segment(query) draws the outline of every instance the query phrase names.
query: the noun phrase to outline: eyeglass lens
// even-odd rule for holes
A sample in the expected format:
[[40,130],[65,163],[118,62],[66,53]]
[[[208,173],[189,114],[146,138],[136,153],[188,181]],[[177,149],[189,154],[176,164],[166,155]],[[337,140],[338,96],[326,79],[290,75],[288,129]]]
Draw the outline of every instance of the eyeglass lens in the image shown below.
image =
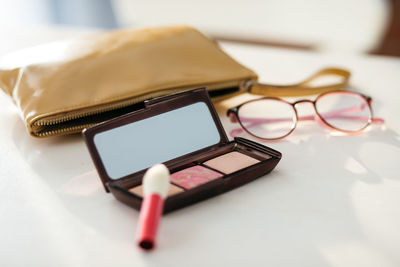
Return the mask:
[[296,114],[292,105],[282,101],[274,99],[262,99],[247,103],[239,108],[238,113],[239,120],[245,130],[258,137],[266,139],[272,139],[284,136],[291,132],[294,128],[296,123]]
[[369,105],[365,98],[355,93],[330,93],[321,96],[316,102],[315,106],[316,110],[322,119],[330,126],[343,131],[355,132],[363,129],[369,124],[372,116]]

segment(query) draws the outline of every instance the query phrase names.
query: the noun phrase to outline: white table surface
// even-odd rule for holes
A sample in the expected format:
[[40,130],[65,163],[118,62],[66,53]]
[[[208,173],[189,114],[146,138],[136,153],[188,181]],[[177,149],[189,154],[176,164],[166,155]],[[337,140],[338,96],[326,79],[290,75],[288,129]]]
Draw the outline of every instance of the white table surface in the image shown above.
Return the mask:
[[[115,200],[111,194],[106,194],[80,135],[42,139],[36,139],[28,135],[15,107],[4,94],[0,93],[0,266],[238,266],[400,266],[400,137],[400,60],[387,57],[328,55],[298,51],[226,44],[222,46],[234,57],[259,73],[263,82],[287,83],[298,81],[324,66],[341,66],[352,70],[352,84],[361,91],[374,97],[375,114],[386,119],[386,127],[376,126],[366,133],[356,136],[334,136],[316,123],[300,124],[294,133],[283,141],[265,144],[283,153],[283,158],[274,171],[268,175],[235,190],[169,214],[163,217],[159,231],[157,248],[149,254],[136,247],[134,240],[138,217],[137,211]],[[225,129],[234,127],[225,119],[225,107],[244,99],[233,99],[218,106]]]

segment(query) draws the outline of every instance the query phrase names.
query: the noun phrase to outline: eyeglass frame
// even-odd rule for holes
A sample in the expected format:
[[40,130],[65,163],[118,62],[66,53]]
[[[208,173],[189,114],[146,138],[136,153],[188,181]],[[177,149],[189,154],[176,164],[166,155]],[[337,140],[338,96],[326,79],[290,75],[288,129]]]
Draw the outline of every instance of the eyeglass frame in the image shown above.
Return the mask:
[[[302,103],[311,103],[315,112],[316,116],[321,123],[325,126],[329,128],[334,131],[340,132],[349,135],[354,135],[359,134],[369,127],[374,122],[383,124],[384,120],[380,118],[374,118],[373,113],[372,106],[372,97],[353,91],[336,90],[334,91],[329,91],[318,95],[315,100],[303,99],[298,100],[292,103],[281,98],[277,97],[271,97],[269,96],[250,100],[240,104],[227,110],[227,116],[230,118],[231,122],[238,122],[243,131],[254,137],[263,141],[274,141],[282,139],[286,137],[292,133],[296,129],[299,119],[297,110],[296,105]],[[295,120],[293,125],[290,131],[284,135],[280,137],[274,138],[266,138],[260,137],[252,133],[244,126],[239,117],[239,110],[242,106],[255,101],[265,100],[267,99],[274,100],[289,104],[292,108],[294,112],[295,116]],[[316,107],[317,100],[328,94],[342,94],[357,95],[361,97],[365,102],[370,112],[370,116],[366,125],[360,129],[356,131],[352,131],[344,130],[337,128],[328,123],[319,113]]]

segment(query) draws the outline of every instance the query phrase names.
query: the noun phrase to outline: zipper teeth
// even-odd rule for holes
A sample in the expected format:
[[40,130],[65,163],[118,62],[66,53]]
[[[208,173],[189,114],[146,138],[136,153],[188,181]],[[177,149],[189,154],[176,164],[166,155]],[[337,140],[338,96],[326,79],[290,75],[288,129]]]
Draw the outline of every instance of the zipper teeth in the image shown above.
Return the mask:
[[33,122],[35,126],[45,126],[52,125],[80,118],[87,116],[98,114],[103,112],[110,111],[124,107],[135,103],[135,101],[131,100],[129,101],[125,101],[118,104],[111,104],[105,105],[101,108],[94,109],[93,111],[89,111],[68,115],[70,116],[64,116],[59,118],[49,119],[41,119],[37,121]]
[[59,134],[66,132],[73,133],[77,133],[86,128],[97,125],[99,123],[92,123],[88,124],[85,124],[63,128],[56,130],[49,130],[42,132],[36,133],[34,133],[32,134],[38,137],[44,137],[51,136]]
[[[80,118],[87,116],[103,113],[102,112],[110,111],[128,106],[142,101],[146,99],[148,97],[138,97],[138,98],[122,101],[119,103],[107,104],[103,105],[100,109],[99,107],[93,109],[93,111],[89,111],[73,114],[71,115],[53,119],[41,119],[35,122],[34,121],[34,125],[39,126],[45,126],[52,125]],[[150,97],[152,96],[147,96]]]

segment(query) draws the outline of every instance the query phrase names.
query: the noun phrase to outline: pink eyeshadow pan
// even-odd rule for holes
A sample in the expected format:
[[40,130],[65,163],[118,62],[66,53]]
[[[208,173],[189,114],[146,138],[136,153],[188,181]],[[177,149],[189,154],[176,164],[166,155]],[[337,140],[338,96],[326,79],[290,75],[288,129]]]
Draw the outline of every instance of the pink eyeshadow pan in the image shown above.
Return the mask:
[[202,166],[196,165],[171,174],[171,182],[172,182],[186,189],[190,189],[218,178],[221,178],[223,175],[217,172]]
[[214,158],[203,163],[205,165],[226,174],[229,174],[250,166],[260,162],[259,160],[236,151],[233,151],[218,157]]

